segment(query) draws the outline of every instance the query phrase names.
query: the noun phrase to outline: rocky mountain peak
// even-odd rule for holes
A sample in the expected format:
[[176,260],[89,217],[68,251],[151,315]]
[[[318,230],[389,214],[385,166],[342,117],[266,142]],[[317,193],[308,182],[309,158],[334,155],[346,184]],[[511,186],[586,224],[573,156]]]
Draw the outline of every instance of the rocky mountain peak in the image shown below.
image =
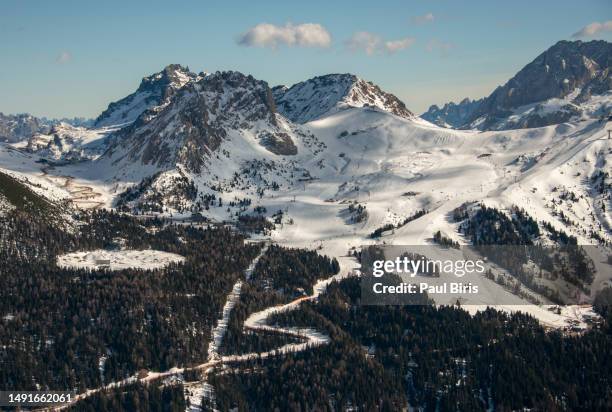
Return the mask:
[[610,66],[612,55],[612,44],[603,41],[581,42],[560,41],[537,57],[522,69],[494,94],[492,101],[496,107],[503,109],[541,101],[556,97],[564,97],[577,87],[581,87],[596,77],[597,72]]
[[340,110],[352,107],[361,107],[368,106],[375,107],[405,118],[410,118],[414,116],[396,96],[382,91],[379,87],[352,74],[330,74],[316,77],[296,84],[288,88],[284,86],[278,86],[273,89],[273,93],[279,113],[291,120],[298,123],[305,123]]
[[271,152],[280,155],[291,155],[296,153],[297,149],[290,136],[287,128],[277,117],[272,92],[266,82],[257,80],[251,76],[232,71],[225,71],[205,75],[187,83],[173,94],[167,103],[144,112],[130,125],[122,129],[113,136],[113,143],[105,156],[112,158],[116,161],[125,158],[161,168],[173,167],[180,163],[188,170],[198,173],[207,157],[217,150],[223,141],[236,137],[254,139]]
[[107,109],[98,116],[94,123],[95,127],[103,127],[129,124],[135,120],[145,111],[168,102],[175,92],[188,83],[197,79],[197,75],[189,71],[189,68],[176,64],[172,64],[167,66],[161,71],[148,76],[144,77],[136,91],[126,97],[115,102],[110,103]]
[[[538,127],[565,122],[580,117],[604,116],[610,109],[609,98],[605,98],[612,89],[612,80],[610,73],[612,58],[612,43],[600,40],[585,42],[564,40],[557,43],[539,55],[502,86],[497,87],[488,97],[474,101],[465,98],[460,104],[449,103],[441,107],[433,105],[421,116],[426,120],[444,127],[465,128],[473,128],[484,130]],[[589,101],[594,96],[600,97],[583,107],[579,106]]]
[[[594,40],[589,42],[575,41],[560,41],[542,53],[522,69],[504,85],[499,87],[489,96],[482,103],[468,120],[468,124],[475,125],[482,129],[493,127],[499,120],[512,114],[514,110],[522,106],[533,104],[556,98],[561,99],[566,97],[577,89],[593,91],[600,93],[610,90],[610,78],[609,73],[612,60],[612,43]],[[546,120],[540,116],[526,123],[521,123],[521,127],[534,127],[566,121],[566,115],[561,118],[547,116]],[[567,115],[574,115],[576,110],[564,110]]]
[[188,67],[181,66],[180,64],[170,64],[161,71],[143,78],[137,90],[137,91],[142,92],[148,91],[154,93],[161,93],[163,98],[167,98],[169,94],[185,85],[188,82],[196,78],[195,74],[190,72]]
[[248,121],[252,121],[265,119],[271,123],[276,125],[276,108],[272,92],[268,85],[265,81],[258,80],[250,75],[245,75],[236,71],[224,71],[207,75],[197,82],[197,90],[205,93],[207,98],[212,102],[213,107],[221,111],[220,115],[227,114],[239,113]]

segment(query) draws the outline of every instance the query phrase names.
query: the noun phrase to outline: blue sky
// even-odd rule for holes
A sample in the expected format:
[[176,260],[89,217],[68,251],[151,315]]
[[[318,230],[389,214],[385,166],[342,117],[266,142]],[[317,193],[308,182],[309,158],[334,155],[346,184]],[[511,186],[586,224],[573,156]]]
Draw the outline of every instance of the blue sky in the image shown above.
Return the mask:
[[352,72],[397,95],[414,111],[420,113],[433,103],[487,95],[540,53],[560,39],[569,39],[586,26],[595,23],[577,36],[586,41],[595,37],[612,41],[612,6],[608,0],[572,1],[461,1],[451,0],[393,1],[216,1],[63,1],[25,1],[3,0],[0,4],[0,55],[3,59],[0,74],[0,111],[6,113],[26,112],[49,117],[76,116],[95,117],[108,103],[132,92],[143,77],[173,62],[187,65],[194,71],[238,70],[274,85],[294,83],[316,75],[334,72]]

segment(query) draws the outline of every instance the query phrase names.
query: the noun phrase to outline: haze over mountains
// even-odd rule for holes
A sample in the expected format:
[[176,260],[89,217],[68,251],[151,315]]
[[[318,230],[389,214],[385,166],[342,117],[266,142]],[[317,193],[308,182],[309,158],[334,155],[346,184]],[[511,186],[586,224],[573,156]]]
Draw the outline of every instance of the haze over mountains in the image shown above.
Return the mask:
[[48,133],[54,125],[58,125],[64,123],[76,126],[89,126],[93,123],[91,119],[79,118],[69,118],[55,119],[39,118],[26,113],[12,115],[0,113],[0,142],[14,143],[28,139],[37,133]]

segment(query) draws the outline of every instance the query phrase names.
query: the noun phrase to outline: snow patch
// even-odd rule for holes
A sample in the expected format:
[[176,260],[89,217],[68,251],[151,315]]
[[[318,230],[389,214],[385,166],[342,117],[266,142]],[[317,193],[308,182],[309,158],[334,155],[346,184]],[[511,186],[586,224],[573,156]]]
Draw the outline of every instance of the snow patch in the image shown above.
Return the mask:
[[113,271],[133,268],[149,270],[158,269],[172,264],[176,264],[184,262],[185,258],[177,254],[156,250],[124,250],[112,251],[98,249],[100,250],[76,252],[66,254],[58,256],[57,261],[58,266],[65,268],[90,269],[104,269]]

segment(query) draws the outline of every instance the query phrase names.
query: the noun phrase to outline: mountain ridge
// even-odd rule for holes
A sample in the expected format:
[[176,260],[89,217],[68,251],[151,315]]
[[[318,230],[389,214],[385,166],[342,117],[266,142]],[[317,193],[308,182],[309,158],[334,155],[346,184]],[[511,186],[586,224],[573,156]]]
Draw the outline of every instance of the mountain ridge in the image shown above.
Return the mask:
[[299,123],[306,123],[348,107],[361,107],[368,106],[377,108],[408,119],[415,116],[399,98],[390,93],[382,91],[379,86],[349,73],[342,74],[329,74],[315,77],[295,84],[290,87],[282,86],[277,86],[272,89],[279,112],[292,121]]
[[144,164],[154,164],[163,168],[178,162],[183,164],[196,173],[201,170],[203,159],[217,150],[222,142],[231,132],[252,134],[267,149],[274,153],[284,155],[294,155],[297,150],[289,132],[277,117],[272,93],[267,83],[235,71],[225,71],[201,76],[196,80],[188,82],[173,94],[166,104],[155,107],[143,112],[134,122],[115,133],[112,137],[112,142],[104,156],[114,157],[121,147],[127,151],[120,156],[140,161]]
[[136,91],[121,99],[111,103],[108,106],[94,121],[94,127],[101,127],[119,124],[128,124],[132,122],[143,112],[156,106],[158,106],[169,100],[173,94],[191,80],[197,78],[196,74],[189,71],[188,67],[177,64],[169,64],[161,71],[148,76],[144,77]]
[[466,116],[457,118],[452,104],[448,103],[441,109],[437,106],[433,106],[421,116],[439,125],[446,124],[462,129],[495,130],[538,127],[562,123],[574,118],[600,116],[604,116],[610,112],[611,106],[606,100],[584,107],[592,98],[609,95],[612,88],[612,79],[610,75],[612,63],[612,43],[600,39],[587,42],[561,40],[540,54],[503,85],[498,87],[489,95],[479,100],[477,107],[459,104],[457,109],[465,111]]
[[460,128],[474,112],[482,102],[484,98],[473,100],[465,98],[458,103],[452,102],[445,103],[442,107],[434,104],[430,106],[427,112],[421,114],[421,118],[426,120],[441,127],[450,128]]

